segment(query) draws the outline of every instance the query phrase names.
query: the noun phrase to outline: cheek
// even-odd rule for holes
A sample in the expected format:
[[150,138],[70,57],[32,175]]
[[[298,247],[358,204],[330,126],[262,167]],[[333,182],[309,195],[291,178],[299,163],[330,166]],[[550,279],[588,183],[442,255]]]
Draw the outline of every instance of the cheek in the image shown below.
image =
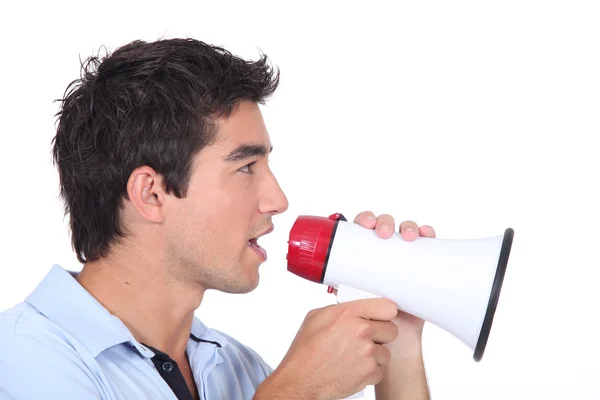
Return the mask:
[[[196,233],[197,239],[203,243],[205,248],[209,246],[211,249],[229,247],[239,247],[240,239],[246,237],[249,224],[248,219],[249,212],[248,205],[243,199],[238,199],[222,192],[221,195],[210,196],[201,203],[195,205],[195,212],[190,216],[190,220],[197,226],[190,228]],[[224,254],[221,256],[228,256]]]
[[254,178],[241,175],[232,177],[223,185],[213,192],[214,194],[211,198],[211,203],[214,208],[215,212],[226,216],[235,215],[239,218],[243,215],[250,214],[257,208],[257,186],[254,182]]
[[214,245],[214,241],[219,241],[222,248],[229,242],[233,247],[242,238],[246,237],[251,227],[255,212],[258,208],[256,186],[252,177],[240,176],[226,176],[207,182],[202,187],[198,186],[192,187],[189,193],[190,198],[195,200],[189,204],[189,219],[200,225],[207,236],[203,240]]

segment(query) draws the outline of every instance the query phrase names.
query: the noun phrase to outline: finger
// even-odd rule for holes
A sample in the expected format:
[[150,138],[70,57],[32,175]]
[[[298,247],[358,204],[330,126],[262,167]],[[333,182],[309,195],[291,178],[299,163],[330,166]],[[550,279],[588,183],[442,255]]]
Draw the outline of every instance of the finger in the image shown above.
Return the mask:
[[366,379],[364,383],[367,385],[375,385],[382,381],[384,376],[384,375],[383,371],[381,367],[377,367],[375,371],[370,374],[369,375]]
[[435,238],[436,236],[436,234],[434,228],[428,225],[424,225],[419,228],[419,235],[425,237],[431,238]]
[[356,216],[353,222],[358,224],[364,227],[369,229],[373,229],[375,226],[376,222],[376,218],[373,212],[369,211],[363,211]]
[[378,235],[382,238],[389,238],[393,235],[395,228],[395,220],[391,215],[387,214],[383,214],[377,217],[377,223],[375,228]]
[[370,298],[366,299],[362,299],[345,302],[340,304],[341,307],[349,310],[354,315],[366,319],[382,321],[391,321],[398,313],[397,305],[393,301],[383,298]]
[[418,225],[413,221],[408,220],[401,223],[400,228],[400,232],[404,240],[411,241],[415,240],[419,235],[419,232]]
[[376,345],[373,350],[373,355],[378,365],[380,366],[388,364],[391,358],[391,354],[389,350],[389,349],[382,345]]
[[381,321],[368,321],[368,333],[373,341],[379,344],[384,344],[389,343],[395,340],[398,335],[398,326],[394,322],[388,321],[387,322]]

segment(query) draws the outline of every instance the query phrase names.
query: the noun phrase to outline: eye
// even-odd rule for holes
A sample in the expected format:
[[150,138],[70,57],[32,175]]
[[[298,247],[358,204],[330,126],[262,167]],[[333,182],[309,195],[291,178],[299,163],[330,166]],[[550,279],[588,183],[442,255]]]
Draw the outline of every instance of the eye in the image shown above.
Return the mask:
[[250,163],[245,165],[241,168],[238,170],[245,173],[252,174],[254,173],[253,168],[256,163],[256,161],[254,161]]

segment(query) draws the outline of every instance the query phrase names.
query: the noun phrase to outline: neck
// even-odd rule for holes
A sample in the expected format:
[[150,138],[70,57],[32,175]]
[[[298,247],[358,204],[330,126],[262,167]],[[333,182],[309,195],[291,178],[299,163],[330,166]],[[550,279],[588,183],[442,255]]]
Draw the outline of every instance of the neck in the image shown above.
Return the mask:
[[106,308],[126,325],[138,341],[161,350],[175,359],[184,359],[195,310],[200,306],[205,289],[175,279],[169,274],[169,270],[159,255],[141,251],[136,251],[129,247],[126,254],[115,249],[110,257],[85,264],[78,278],[79,283],[87,290]]

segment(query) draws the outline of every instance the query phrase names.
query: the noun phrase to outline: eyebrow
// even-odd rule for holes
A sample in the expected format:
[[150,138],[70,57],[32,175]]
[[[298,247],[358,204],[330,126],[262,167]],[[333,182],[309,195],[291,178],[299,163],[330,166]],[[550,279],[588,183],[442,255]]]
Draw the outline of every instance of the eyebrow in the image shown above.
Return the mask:
[[245,159],[258,156],[264,157],[273,150],[273,146],[271,146],[268,152],[266,146],[262,145],[248,144],[244,144],[239,146],[228,154],[225,158],[225,162],[238,162]]

